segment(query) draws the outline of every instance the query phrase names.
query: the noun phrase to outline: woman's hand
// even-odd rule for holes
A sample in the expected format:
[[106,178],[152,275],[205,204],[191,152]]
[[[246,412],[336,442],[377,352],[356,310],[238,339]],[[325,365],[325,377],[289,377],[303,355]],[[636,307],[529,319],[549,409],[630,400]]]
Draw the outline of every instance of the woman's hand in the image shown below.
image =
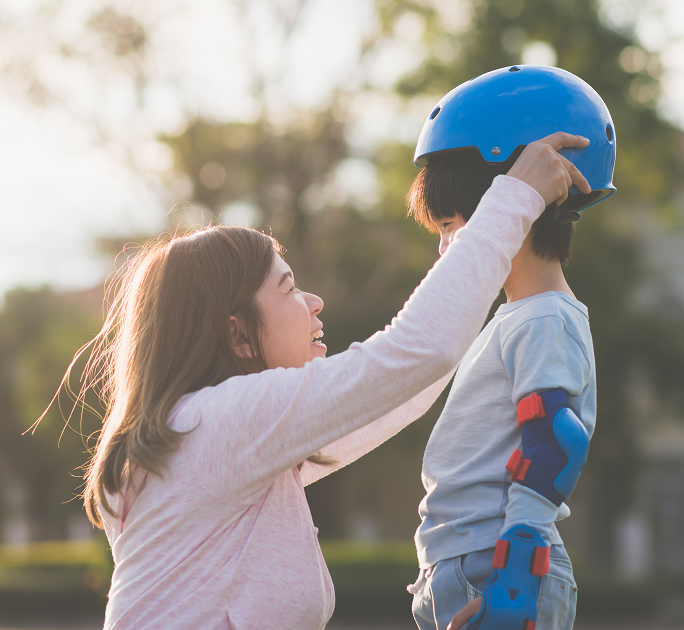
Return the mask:
[[561,204],[568,198],[568,190],[573,184],[578,187],[581,192],[587,194],[591,192],[591,188],[581,172],[568,160],[556,152],[565,147],[585,148],[590,143],[587,138],[562,132],[557,132],[542,139],[531,143],[525,148],[510,170],[507,175],[518,179],[526,183],[537,191],[543,198],[547,206],[554,202]]
[[457,613],[447,627],[447,630],[459,630],[474,616],[480,611],[482,601],[482,597],[477,597],[469,603]]

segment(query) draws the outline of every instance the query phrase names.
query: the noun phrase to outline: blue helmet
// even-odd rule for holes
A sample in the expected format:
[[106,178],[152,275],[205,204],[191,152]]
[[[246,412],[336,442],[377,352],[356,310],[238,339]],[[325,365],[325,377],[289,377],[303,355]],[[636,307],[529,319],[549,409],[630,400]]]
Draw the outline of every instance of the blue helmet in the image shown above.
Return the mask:
[[568,199],[561,207],[561,212],[571,212],[577,218],[575,212],[606,199],[616,191],[612,179],[616,155],[616,141],[614,125],[605,103],[594,89],[572,73],[555,67],[532,65],[520,65],[493,70],[459,85],[442,98],[433,110],[424,125],[417,144],[413,163],[420,167],[425,166],[434,154],[458,149],[477,148],[486,162],[499,163],[506,161],[516,149],[558,131],[585,136],[591,141],[585,149],[565,148],[559,151],[583,173],[592,189],[591,193],[583,194],[572,185]]

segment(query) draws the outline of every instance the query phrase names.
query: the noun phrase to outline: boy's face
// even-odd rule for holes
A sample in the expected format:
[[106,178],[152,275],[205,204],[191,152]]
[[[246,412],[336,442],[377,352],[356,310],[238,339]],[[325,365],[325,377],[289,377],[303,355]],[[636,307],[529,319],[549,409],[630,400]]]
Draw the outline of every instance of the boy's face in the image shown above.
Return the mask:
[[438,230],[440,235],[439,252],[440,256],[444,255],[448,247],[453,240],[457,231],[466,225],[466,223],[460,215],[456,214],[452,217],[448,218],[443,217],[435,220],[433,220],[433,224]]

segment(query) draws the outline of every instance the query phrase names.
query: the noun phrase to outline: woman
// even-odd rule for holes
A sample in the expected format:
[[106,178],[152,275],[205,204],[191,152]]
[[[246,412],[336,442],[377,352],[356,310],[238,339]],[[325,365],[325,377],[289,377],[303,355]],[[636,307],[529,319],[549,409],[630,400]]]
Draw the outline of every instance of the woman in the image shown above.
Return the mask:
[[250,629],[272,627],[296,630],[321,630],[333,612],[334,594],[305,498],[304,486],[359,457],[423,414],[439,394],[478,331],[531,224],[550,202],[564,199],[571,182],[586,190],[585,178],[553,150],[566,146],[586,146],[582,138],[560,133],[528,146],[507,176],[499,177],[469,222],[387,329],[325,361],[319,297],[300,291],[274,240],[251,229],[216,227],[147,246],[125,270],[114,307],[95,343],[90,373],[104,378],[107,401],[105,424],[86,478],[85,502],[91,521],[107,531],[115,562],[105,628]]

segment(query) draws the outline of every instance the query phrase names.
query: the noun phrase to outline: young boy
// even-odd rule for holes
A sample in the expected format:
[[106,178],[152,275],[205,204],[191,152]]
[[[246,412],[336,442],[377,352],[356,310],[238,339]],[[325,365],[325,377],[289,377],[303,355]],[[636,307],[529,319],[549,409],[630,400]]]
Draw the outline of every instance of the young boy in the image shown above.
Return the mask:
[[613,194],[612,177],[615,155],[614,128],[605,104],[589,85],[563,70],[538,66],[517,66],[494,71],[459,86],[442,99],[425,124],[416,153],[416,165],[423,166],[408,195],[409,212],[421,224],[440,235],[440,255],[468,221],[495,177],[507,173],[521,147],[545,135],[550,128],[564,129],[591,139],[588,148],[565,154],[589,180],[592,194],[572,194],[560,208],[553,203],[534,226],[512,264],[504,289],[507,298],[461,361],[446,406],[430,437],[425,453],[422,478],[427,493],[419,508],[422,522],[415,535],[421,573],[412,587],[414,617],[421,630],[445,630],[452,620],[454,630],[470,619],[468,630],[569,630],[573,626],[577,592],[570,561],[554,523],[571,514],[566,504],[584,465],[596,414],[595,366],[587,308],[575,298],[560,268],[569,260],[573,230],[578,211]]

